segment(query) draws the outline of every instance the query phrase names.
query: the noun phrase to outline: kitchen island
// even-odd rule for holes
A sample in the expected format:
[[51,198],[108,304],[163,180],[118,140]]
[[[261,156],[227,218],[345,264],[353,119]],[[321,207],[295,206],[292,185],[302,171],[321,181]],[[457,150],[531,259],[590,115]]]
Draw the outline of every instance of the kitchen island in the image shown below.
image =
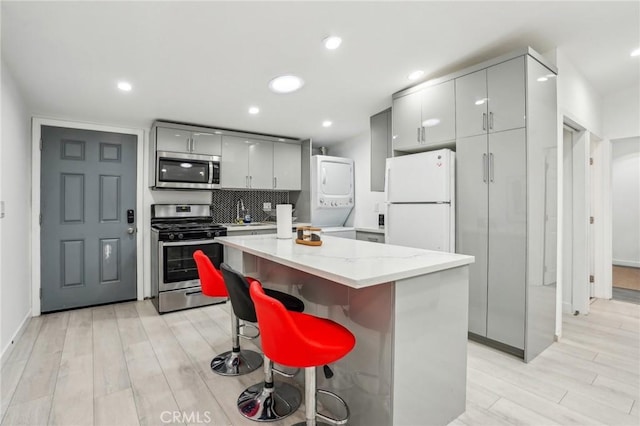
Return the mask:
[[[345,399],[351,411],[350,425],[445,425],[464,412],[466,399],[467,322],[468,314],[468,265],[474,261],[474,257],[327,236],[323,235],[323,246],[315,247],[296,244],[294,239],[277,239],[274,234],[215,238],[225,246],[225,262],[242,273],[260,279],[264,286],[295,295],[305,301],[305,312],[334,320],[348,328],[356,337],[356,346],[350,354],[331,366],[335,374],[330,380],[318,373],[318,387],[332,390]],[[321,397],[320,401],[331,411],[339,415],[339,409]]]

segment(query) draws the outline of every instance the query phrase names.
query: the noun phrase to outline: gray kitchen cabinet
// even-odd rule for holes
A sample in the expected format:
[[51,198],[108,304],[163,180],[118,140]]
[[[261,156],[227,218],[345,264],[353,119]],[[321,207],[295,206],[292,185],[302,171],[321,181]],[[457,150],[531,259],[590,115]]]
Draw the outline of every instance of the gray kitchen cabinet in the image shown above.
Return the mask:
[[370,117],[371,156],[370,159],[370,190],[382,192],[385,186],[385,171],[386,159],[392,157],[392,145],[391,132],[392,128],[391,121],[391,107]]
[[459,170],[457,182],[457,214],[458,252],[473,255],[477,257],[470,271],[469,318],[469,331],[524,351],[526,252],[526,183],[525,132],[523,128],[489,135],[482,135],[459,139],[456,144],[457,170]]
[[460,138],[487,133],[498,132],[511,129],[525,127],[525,58],[521,56],[481,70],[471,73],[455,79],[456,119],[456,136]]
[[245,137],[233,136],[224,135],[222,139],[221,182],[222,188],[237,189],[272,189],[273,169],[273,142]]
[[302,157],[300,144],[279,143],[273,143],[273,189],[280,190],[301,190],[301,171]]
[[394,98],[392,110],[393,120],[393,149],[398,151],[415,152],[438,148],[449,144],[453,144],[455,140],[455,84],[453,79],[441,83],[426,87],[399,97]]
[[[475,263],[469,267],[469,332],[471,338],[522,357],[527,363],[553,342],[555,331],[555,281],[544,280],[544,270],[549,267],[545,241],[558,224],[548,223],[552,215],[546,214],[545,207],[556,192],[547,194],[548,159],[556,156],[557,109],[555,72],[552,67],[543,65],[543,60],[529,49],[529,53],[486,68],[490,113],[492,98],[505,98],[520,91],[508,101],[493,103],[502,107],[495,110],[493,126],[488,115],[484,118],[485,130],[481,127],[483,123],[482,110],[473,117],[474,126],[464,126],[475,108],[461,106],[463,100],[471,101],[469,88],[482,80],[478,71],[457,79],[458,106],[462,111],[458,113],[458,138],[456,142],[456,174],[457,252],[475,256]],[[503,108],[512,108],[511,112],[503,116],[497,113]],[[509,104],[515,99],[520,99],[520,107]],[[523,117],[525,109],[528,113],[526,124]],[[477,133],[466,137],[459,136],[466,133]],[[501,71],[510,75],[499,78]],[[492,69],[499,71],[491,78]],[[498,87],[501,81],[508,88]],[[507,131],[502,128],[518,126]]]
[[201,130],[189,130],[182,128],[160,127],[156,127],[156,151],[165,151],[209,155],[221,155],[221,135]]
[[372,242],[383,243],[385,242],[384,235],[383,233],[379,233],[363,231],[356,230],[356,238],[357,240],[366,241]]

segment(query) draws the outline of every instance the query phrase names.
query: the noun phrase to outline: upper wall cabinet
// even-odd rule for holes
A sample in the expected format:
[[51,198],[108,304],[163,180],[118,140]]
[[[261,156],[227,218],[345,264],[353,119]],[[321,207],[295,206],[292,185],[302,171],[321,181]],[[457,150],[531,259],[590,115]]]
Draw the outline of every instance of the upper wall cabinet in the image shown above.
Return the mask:
[[456,134],[459,138],[525,127],[525,63],[524,56],[516,58],[455,79],[456,119]]
[[156,151],[165,151],[187,153],[209,155],[221,155],[221,135],[212,132],[200,131],[193,131],[175,128],[163,127],[157,127],[156,136]]
[[301,145],[297,144],[279,143],[274,143],[273,148],[273,189],[280,190],[301,190]]
[[392,108],[393,124],[393,150],[412,152],[436,148],[443,145],[452,144],[455,140],[455,91],[454,80],[445,82],[422,89],[394,99]]
[[371,191],[378,191],[383,192],[385,183],[385,169],[386,159],[392,157],[391,114],[391,107],[381,112],[370,117],[371,154],[370,163],[371,176],[370,185]]
[[221,181],[222,188],[238,189],[242,188],[247,189],[273,189],[273,142],[245,137],[231,136],[224,136],[222,142]]

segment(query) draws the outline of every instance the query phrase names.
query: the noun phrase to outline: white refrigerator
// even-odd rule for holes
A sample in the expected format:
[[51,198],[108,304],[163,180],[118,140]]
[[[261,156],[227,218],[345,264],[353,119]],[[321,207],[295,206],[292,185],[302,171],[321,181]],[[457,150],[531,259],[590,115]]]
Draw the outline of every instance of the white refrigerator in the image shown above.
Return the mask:
[[386,160],[386,174],[385,178],[387,209],[385,221],[385,242],[390,244],[448,252],[455,252],[455,153],[447,148],[433,151],[390,158]]

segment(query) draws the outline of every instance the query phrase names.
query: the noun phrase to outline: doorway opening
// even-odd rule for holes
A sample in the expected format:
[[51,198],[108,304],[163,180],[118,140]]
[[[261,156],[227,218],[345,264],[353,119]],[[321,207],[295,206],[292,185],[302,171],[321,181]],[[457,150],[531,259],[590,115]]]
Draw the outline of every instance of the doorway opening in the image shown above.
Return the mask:
[[612,140],[611,170],[612,184],[612,294],[613,299],[640,304],[640,137]]

